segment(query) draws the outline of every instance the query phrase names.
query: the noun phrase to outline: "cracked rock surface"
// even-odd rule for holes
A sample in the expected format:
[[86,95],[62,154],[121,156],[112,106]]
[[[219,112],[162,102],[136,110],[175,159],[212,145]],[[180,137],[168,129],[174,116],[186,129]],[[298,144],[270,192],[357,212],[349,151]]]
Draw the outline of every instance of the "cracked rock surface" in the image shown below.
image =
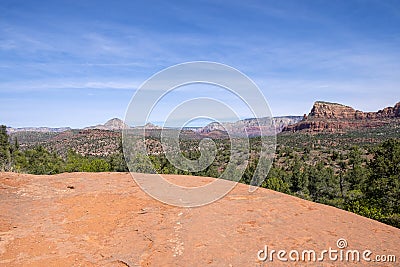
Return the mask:
[[[370,266],[396,266],[400,261],[400,229],[396,228],[341,210],[261,188],[250,194],[247,185],[239,184],[223,198],[211,204],[195,208],[182,208],[166,205],[150,197],[137,186],[129,173],[67,173],[51,176],[40,176],[0,172],[0,266],[289,266],[353,266],[353,262],[336,262],[326,259],[321,262],[282,262],[275,258],[271,261],[260,262],[256,253],[267,245],[270,250],[314,250],[319,252],[330,247],[337,249],[337,239],[344,238],[347,242],[347,249],[370,250],[375,254],[397,255],[397,263],[371,263]],[[174,183],[188,186],[203,185],[211,182],[213,178],[170,175],[166,178]],[[361,262],[356,266],[364,266],[369,263]]]

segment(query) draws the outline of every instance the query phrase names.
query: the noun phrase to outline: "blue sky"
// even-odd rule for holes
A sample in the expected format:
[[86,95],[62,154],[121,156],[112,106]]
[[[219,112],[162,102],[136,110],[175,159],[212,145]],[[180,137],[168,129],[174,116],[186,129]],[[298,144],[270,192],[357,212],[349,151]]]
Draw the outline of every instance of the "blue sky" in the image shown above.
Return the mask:
[[[15,127],[32,126],[64,126],[79,127],[101,123],[113,117],[123,118],[128,104],[136,89],[147,79],[155,73],[174,64],[197,60],[218,62],[230,65],[248,75],[261,89],[270,105],[273,115],[300,115],[308,113],[314,101],[321,100],[343,103],[365,111],[372,111],[394,105],[400,98],[400,1],[310,1],[74,1],[14,1],[1,0],[0,8],[0,123]],[[223,93],[209,88],[207,94],[211,97],[223,98]],[[191,98],[189,89],[185,97]]]

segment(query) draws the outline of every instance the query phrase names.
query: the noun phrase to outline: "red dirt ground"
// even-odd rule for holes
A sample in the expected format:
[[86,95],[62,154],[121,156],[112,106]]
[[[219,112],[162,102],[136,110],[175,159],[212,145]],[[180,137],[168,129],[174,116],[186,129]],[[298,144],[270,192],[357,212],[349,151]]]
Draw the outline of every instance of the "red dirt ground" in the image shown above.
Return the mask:
[[[0,173],[0,266],[289,266],[400,266],[400,230],[366,218],[331,207],[314,203],[265,189],[259,189],[253,193],[248,193],[248,186],[240,184],[225,197],[214,203],[199,208],[178,208],[161,203],[144,194],[128,173],[68,173],[51,176],[39,176],[9,173]],[[363,251],[367,249],[372,251],[371,260],[377,255],[395,255],[397,263],[358,262],[330,261],[327,254],[323,262],[282,262],[276,258],[262,262],[257,259],[257,252],[267,245],[270,250],[307,250],[314,249],[318,254],[325,249],[338,249],[335,242],[340,238],[345,238],[348,243],[347,249]],[[202,184],[210,182],[212,178],[181,176],[168,176],[169,180],[182,184]]]

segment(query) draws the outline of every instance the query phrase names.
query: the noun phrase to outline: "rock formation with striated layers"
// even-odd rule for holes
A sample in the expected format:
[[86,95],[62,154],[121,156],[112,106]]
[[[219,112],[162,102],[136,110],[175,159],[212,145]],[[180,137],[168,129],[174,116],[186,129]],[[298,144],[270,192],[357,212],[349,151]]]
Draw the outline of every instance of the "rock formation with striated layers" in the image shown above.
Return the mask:
[[376,112],[363,112],[341,104],[318,101],[314,103],[314,105],[309,114],[304,116],[303,120],[295,124],[286,126],[283,130],[285,132],[298,132],[298,131],[314,133],[323,132],[345,132],[350,130],[354,130],[366,128],[375,128],[394,123],[400,125],[400,101],[393,107],[387,107]]

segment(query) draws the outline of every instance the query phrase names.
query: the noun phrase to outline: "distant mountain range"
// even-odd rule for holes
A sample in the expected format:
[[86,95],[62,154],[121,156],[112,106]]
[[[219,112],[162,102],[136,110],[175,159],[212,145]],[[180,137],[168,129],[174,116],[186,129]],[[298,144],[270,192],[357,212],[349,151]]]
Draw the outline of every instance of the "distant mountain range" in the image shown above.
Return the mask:
[[[53,128],[47,127],[27,127],[17,128],[7,127],[7,131],[9,134],[19,132],[31,132],[52,133],[59,133],[72,130],[72,128],[68,127]],[[117,118],[114,118],[109,120],[104,124],[100,124],[95,126],[91,126],[83,128],[83,130],[88,130],[92,129],[105,130],[116,131],[124,129],[125,127],[129,128],[129,126],[125,124],[122,120]]]
[[[302,116],[285,116],[269,118],[252,118],[241,120],[234,122],[222,122],[224,123],[213,122],[203,127],[188,127],[184,129],[186,136],[200,137],[203,136],[224,138],[229,133],[234,136],[251,136],[270,135],[282,132],[305,132],[314,133],[325,132],[337,133],[360,129],[371,128],[375,128],[388,125],[400,125],[400,102],[391,107],[387,107],[376,112],[363,112],[341,104],[321,101],[316,101],[309,114]],[[162,127],[149,123],[143,126],[131,127],[118,118],[114,118],[103,124],[86,127],[81,130],[96,130],[119,131],[126,129],[144,129],[157,133]],[[68,127],[54,128],[45,127],[11,128],[6,128],[9,134],[24,132],[59,133],[72,130]]]
[[[374,142],[382,136],[400,136],[400,102],[393,107],[388,107],[376,112],[362,112],[341,104],[316,101],[309,114],[302,116],[287,116],[281,117],[239,120],[235,122],[217,123],[213,122],[203,127],[188,127],[181,130],[180,139],[200,139],[204,138],[223,139],[234,137],[255,137],[261,134],[268,135],[281,132],[285,136],[298,132],[307,134],[326,133],[332,137],[337,133],[350,133],[348,137],[354,141],[354,132],[361,142]],[[70,149],[82,155],[105,156],[118,152],[120,148],[121,130],[126,127],[130,129],[145,129],[145,136],[156,139],[161,136],[161,127],[149,123],[144,126],[130,128],[121,119],[113,118],[104,124],[87,127],[83,129],[71,129],[67,127],[57,128],[42,127],[38,128],[7,128],[11,140],[17,139],[22,149],[28,149],[40,145],[63,156]],[[176,131],[175,129],[167,128],[166,131]]]
[[[225,122],[223,123],[213,122],[203,127],[184,127],[184,130],[188,131],[192,131],[199,134],[207,134],[214,131],[230,132],[237,136],[247,135],[252,136],[259,136],[262,130],[264,134],[270,135],[276,132],[274,131],[280,132],[284,127],[300,121],[303,117],[301,116],[283,116],[281,117],[274,117],[273,119],[267,118],[259,118],[261,119],[252,118],[241,120],[234,122]],[[114,118],[101,125],[92,126],[84,128],[85,129],[113,130],[134,129],[158,130],[162,129],[162,127],[149,123],[144,126],[131,127],[123,122],[121,119]]]
[[[187,131],[192,131],[199,134],[207,134],[216,131],[228,131],[239,136],[248,134],[250,136],[255,136],[259,135],[262,129],[263,132],[269,135],[276,132],[280,132],[285,127],[291,124],[299,122],[304,117],[300,116],[283,116],[281,117],[275,117],[271,120],[270,118],[263,118],[257,119],[253,118],[241,120],[234,122],[226,122],[221,124],[216,122],[211,123],[203,127],[188,127],[183,129]],[[99,130],[120,131],[124,129],[135,129],[158,130],[162,129],[162,127],[149,123],[144,126],[131,127],[118,118],[114,118],[109,120],[104,124],[86,127],[82,130]],[[8,127],[7,129],[8,133],[25,132],[40,132],[44,133],[48,132],[53,133],[57,133],[72,130],[70,127],[54,128],[44,127],[34,128],[36,127],[16,128]]]
[[7,127],[7,131],[9,134],[19,132],[38,132],[47,133],[49,132],[58,133],[70,130],[72,129],[69,127],[52,128],[48,127],[27,127],[17,128]]
[[226,131],[236,136],[245,136],[247,135],[251,137],[255,136],[266,135],[270,135],[281,132],[283,128],[287,126],[298,122],[302,120],[303,116],[281,116],[283,117],[265,118],[261,118],[259,119],[253,118],[241,120],[234,122],[229,122],[223,123],[213,122],[204,127],[197,130],[197,132],[202,133],[209,133],[217,130],[220,131]]

